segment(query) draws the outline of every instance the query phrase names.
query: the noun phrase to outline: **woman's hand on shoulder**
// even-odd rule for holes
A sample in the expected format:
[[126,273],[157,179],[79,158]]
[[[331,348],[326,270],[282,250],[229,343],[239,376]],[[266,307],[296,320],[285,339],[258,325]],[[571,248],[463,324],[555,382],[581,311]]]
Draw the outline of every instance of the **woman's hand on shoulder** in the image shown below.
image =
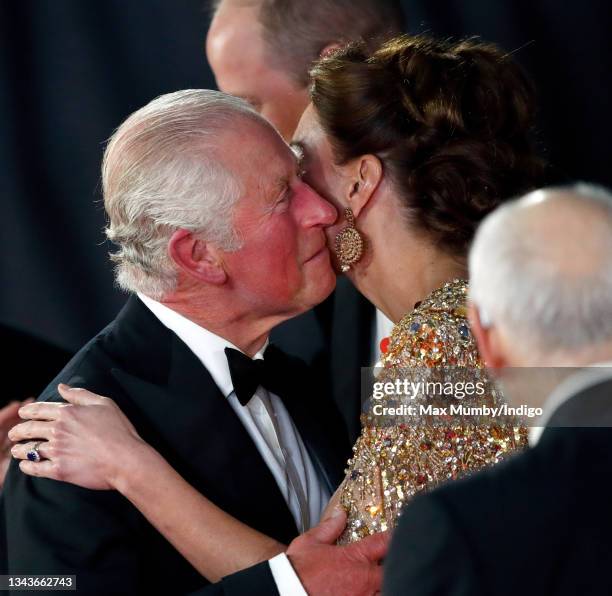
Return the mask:
[[115,489],[121,477],[130,473],[134,457],[145,444],[133,426],[112,399],[78,388],[73,388],[60,384],[57,391],[69,403],[37,402],[19,408],[19,416],[26,421],[12,428],[8,437],[17,444],[11,448],[12,456],[20,460],[20,469],[26,474],[68,482],[87,488],[102,490]]

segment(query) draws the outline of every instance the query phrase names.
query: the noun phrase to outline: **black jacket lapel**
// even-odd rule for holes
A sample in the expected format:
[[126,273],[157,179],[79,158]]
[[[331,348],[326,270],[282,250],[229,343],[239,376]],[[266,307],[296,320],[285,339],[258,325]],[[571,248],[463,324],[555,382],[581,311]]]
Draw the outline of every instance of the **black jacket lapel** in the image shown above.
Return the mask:
[[132,298],[115,332],[118,340],[126,339],[124,348],[129,349],[130,367],[113,369],[112,374],[140,411],[143,438],[159,449],[173,467],[198,490],[226,511],[247,524],[287,544],[297,533],[295,523],[273,477],[249,435],[206,369],[184,343],[173,333],[162,325],[138,299]]

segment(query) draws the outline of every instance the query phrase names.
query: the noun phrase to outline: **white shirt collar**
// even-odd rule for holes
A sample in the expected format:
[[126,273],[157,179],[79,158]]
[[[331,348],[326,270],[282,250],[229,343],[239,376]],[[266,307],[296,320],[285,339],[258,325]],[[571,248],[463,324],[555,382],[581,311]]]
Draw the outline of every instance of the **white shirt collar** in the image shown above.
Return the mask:
[[[228,347],[242,351],[229,341],[200,326],[177,312],[143,294],[137,293],[138,297],[149,309],[163,325],[175,333],[190,349],[207,369],[218,387],[225,397],[229,396],[234,390],[227,360],[224,350]],[[269,343],[267,339],[265,343],[252,359],[263,359],[263,354]]]
[[582,368],[560,383],[550,395],[547,399],[543,407],[543,413],[539,421],[539,426],[529,428],[529,443],[532,448],[537,444],[545,428],[547,423],[555,412],[567,401],[573,396],[598,383],[612,376],[612,361],[592,364],[587,367]]

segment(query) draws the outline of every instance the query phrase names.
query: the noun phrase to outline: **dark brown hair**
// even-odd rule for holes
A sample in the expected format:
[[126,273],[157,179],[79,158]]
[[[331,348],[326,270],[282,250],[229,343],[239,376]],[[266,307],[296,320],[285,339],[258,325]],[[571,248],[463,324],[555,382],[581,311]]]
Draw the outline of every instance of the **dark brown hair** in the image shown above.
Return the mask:
[[372,54],[361,44],[352,44],[317,63],[311,72],[312,82],[311,97],[320,121],[331,142],[337,163],[342,164],[363,154],[377,154],[405,204],[408,220],[430,235],[447,251],[465,253],[481,219],[503,201],[538,186],[542,181],[544,167],[534,150],[530,137],[534,121],[535,102],[532,84],[519,66],[496,46],[471,39],[454,42],[437,40],[422,36],[403,36],[387,42]]

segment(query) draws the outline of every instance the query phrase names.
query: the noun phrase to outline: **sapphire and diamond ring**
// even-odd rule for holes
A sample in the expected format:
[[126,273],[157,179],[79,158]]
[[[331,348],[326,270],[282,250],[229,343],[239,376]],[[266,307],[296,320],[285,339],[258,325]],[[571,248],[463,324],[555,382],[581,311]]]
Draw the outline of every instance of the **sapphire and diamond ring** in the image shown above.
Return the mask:
[[41,460],[41,456],[39,452],[39,448],[41,444],[44,441],[40,441],[36,443],[35,443],[32,449],[28,451],[26,455],[28,460],[34,462],[38,462]]

